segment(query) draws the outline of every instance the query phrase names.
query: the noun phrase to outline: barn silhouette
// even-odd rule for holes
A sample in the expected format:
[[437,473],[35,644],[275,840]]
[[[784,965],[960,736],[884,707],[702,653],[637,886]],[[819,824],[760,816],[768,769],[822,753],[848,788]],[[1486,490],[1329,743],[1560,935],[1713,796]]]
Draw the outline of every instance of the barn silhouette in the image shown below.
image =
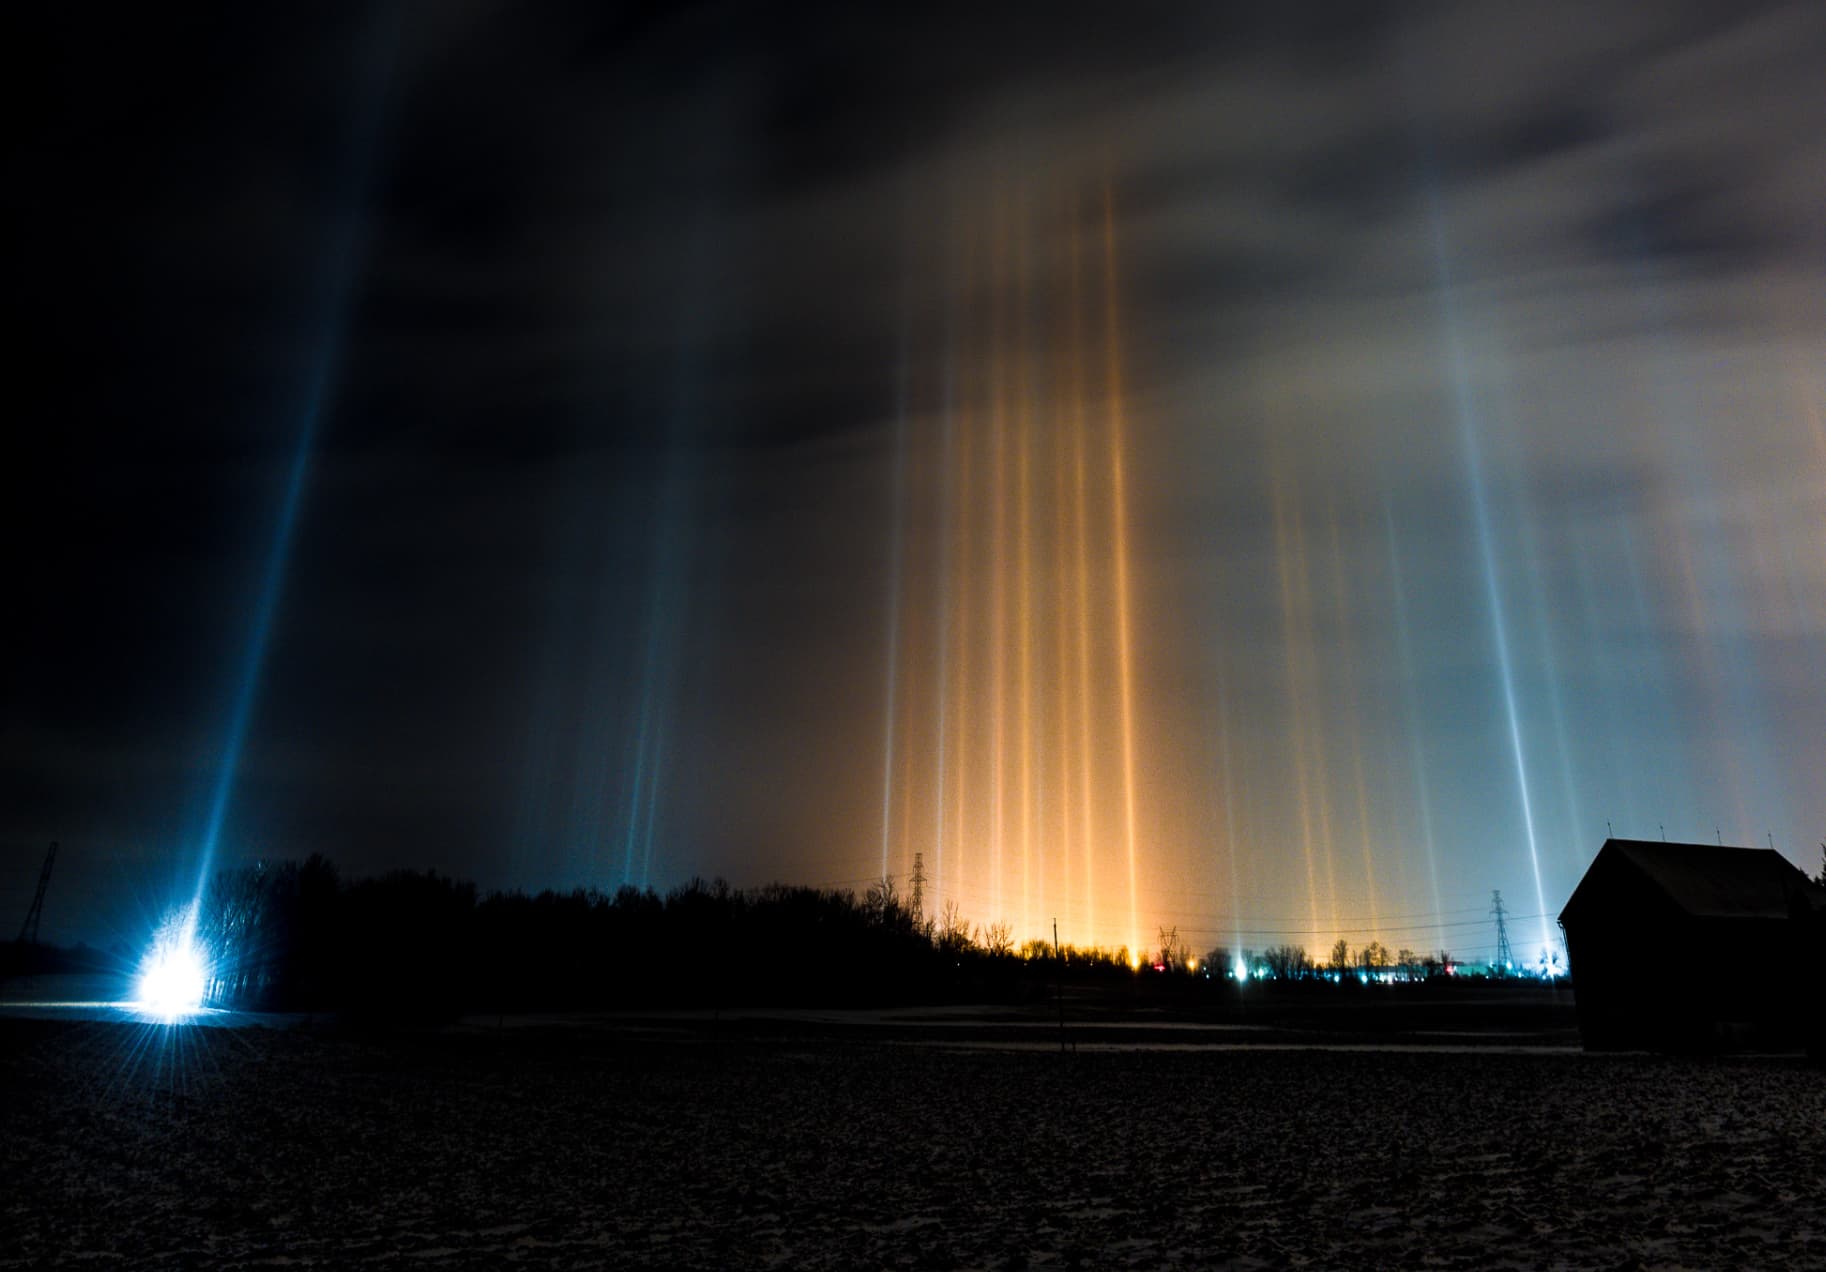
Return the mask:
[[1820,1046],[1826,1017],[1826,967],[1821,966],[1826,929],[1826,891],[1774,850],[1614,839],[1606,841],[1559,916],[1567,943],[1581,1037],[1587,1050],[1643,1049],[1683,1051]]

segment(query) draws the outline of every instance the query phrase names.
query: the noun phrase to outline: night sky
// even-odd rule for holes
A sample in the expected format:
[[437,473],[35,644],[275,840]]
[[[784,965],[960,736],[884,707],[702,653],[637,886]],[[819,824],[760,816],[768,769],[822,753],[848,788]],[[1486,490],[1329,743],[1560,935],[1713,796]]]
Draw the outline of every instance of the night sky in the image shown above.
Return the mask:
[[1501,888],[1529,955],[1606,834],[1774,847],[1815,869],[1826,813],[1826,19],[1820,5],[1508,3],[1352,7],[1071,5],[997,16],[974,7],[489,5],[13,11],[5,21],[22,95],[8,152],[11,310],[4,715],[0,717],[0,919],[24,916],[46,841],[64,845],[43,918],[46,939],[111,941],[190,888],[202,867],[325,852],[351,873],[431,867],[492,887],[673,886],[694,875],[858,886],[925,853],[933,901],[1113,945],[1174,923],[1193,943],[1366,940],[1487,957],[1489,890]]

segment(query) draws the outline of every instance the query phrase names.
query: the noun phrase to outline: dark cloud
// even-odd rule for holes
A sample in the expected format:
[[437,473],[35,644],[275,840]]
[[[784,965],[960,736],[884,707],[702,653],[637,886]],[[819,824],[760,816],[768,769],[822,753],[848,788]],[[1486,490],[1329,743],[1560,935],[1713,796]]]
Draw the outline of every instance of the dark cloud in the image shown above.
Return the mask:
[[[3,842],[23,862],[51,835],[169,850],[195,831],[309,384],[331,349],[334,369],[236,811],[235,834],[264,851],[340,850],[354,866],[433,862],[515,882],[596,880],[587,838],[618,817],[647,676],[667,681],[676,836],[722,846],[668,867],[746,870],[751,845],[792,841],[749,873],[842,874],[820,854],[872,814],[894,414],[904,408],[915,461],[929,462],[950,393],[983,383],[995,337],[985,294],[993,253],[1019,243],[1029,308],[999,339],[1056,368],[1074,241],[1094,242],[1105,187],[1115,203],[1151,580],[1185,598],[1155,634],[1201,703],[1246,683],[1260,824],[1279,817],[1283,629],[1269,480],[1295,483],[1314,526],[1337,517],[1343,600],[1315,601],[1314,631],[1373,694],[1398,695],[1386,523],[1411,551],[1413,644],[1441,670],[1413,692],[1430,739],[1473,727],[1491,656],[1477,616],[1477,551],[1439,287],[1449,275],[1462,369],[1492,463],[1499,557],[1536,651],[1587,667],[1590,606],[1629,607],[1640,673],[1617,744],[1707,713],[1810,756],[1796,706],[1762,693],[1756,660],[1783,686],[1821,641],[1815,442],[1826,244],[1826,22],[1812,5],[1052,6],[1048,8],[471,5],[93,13],[32,9],[7,16],[32,104],[10,161],[19,448],[4,480],[9,605]],[[1742,663],[1686,720],[1655,715],[1653,679]],[[1776,764],[1757,793],[1800,824],[1823,810]],[[1639,808],[1689,798],[1660,773],[1615,798]],[[1774,615],[1749,636],[1715,615],[1746,603]],[[1563,822],[1597,805],[1591,790],[1555,795]],[[1453,805],[1474,809],[1499,783],[1480,772]],[[1544,680],[1529,724],[1551,732]]]

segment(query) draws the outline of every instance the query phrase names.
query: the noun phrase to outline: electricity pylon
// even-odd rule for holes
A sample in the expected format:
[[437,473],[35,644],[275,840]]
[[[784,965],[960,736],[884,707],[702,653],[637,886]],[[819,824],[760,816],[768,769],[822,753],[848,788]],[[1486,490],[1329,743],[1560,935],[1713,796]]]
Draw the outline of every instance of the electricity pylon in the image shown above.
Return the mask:
[[1513,964],[1513,958],[1505,921],[1505,912],[1500,890],[1493,890],[1490,914],[1495,918],[1497,942],[1497,948],[1494,962],[1500,973],[1509,971]]
[[34,897],[19,934],[18,945],[37,945],[40,922],[44,899],[58,849],[58,843],[54,841],[49,844]]

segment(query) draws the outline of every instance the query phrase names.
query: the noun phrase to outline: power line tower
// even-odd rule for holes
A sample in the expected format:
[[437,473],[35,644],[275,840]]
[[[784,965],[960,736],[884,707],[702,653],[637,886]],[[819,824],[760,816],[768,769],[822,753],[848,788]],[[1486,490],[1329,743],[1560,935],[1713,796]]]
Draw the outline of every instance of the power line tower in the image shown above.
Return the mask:
[[913,869],[911,876],[911,887],[910,906],[915,917],[923,923],[925,915],[923,901],[924,889],[927,879],[924,869],[923,858],[923,851],[915,851]]
[[51,876],[59,844],[53,840],[48,847],[34,897],[19,935],[18,944],[22,946],[37,945],[39,928],[45,894]]
[[1495,920],[1497,943],[1496,955],[1494,961],[1499,975],[1507,972],[1513,965],[1512,951],[1506,927],[1505,912],[1500,890],[1493,890],[1492,897],[1491,914]]

